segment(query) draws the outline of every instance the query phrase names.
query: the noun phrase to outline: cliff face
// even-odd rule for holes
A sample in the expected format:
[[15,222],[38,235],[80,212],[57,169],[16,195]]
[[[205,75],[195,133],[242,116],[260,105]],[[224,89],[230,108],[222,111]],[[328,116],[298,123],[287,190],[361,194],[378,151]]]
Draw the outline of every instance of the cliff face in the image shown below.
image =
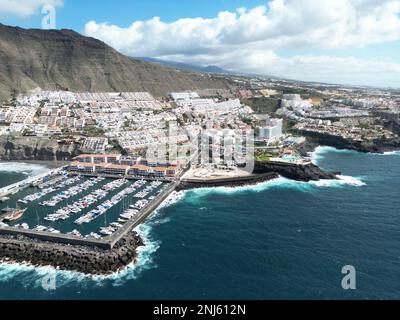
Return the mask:
[[321,145],[333,147],[339,149],[345,149],[368,153],[383,153],[388,151],[399,150],[400,148],[400,138],[396,138],[391,140],[377,140],[369,142],[363,142],[350,140],[339,136],[335,136],[328,134],[319,133],[315,132],[301,131],[301,134],[307,137],[308,145],[303,146],[303,153],[312,151],[316,146]]
[[54,161],[68,161],[79,154],[79,148],[75,145],[59,145],[56,141],[44,138],[28,137],[12,138],[8,139],[4,137],[0,137],[0,160],[6,161],[21,160],[31,160]]
[[312,164],[301,166],[293,164],[280,163],[266,162],[257,162],[255,166],[255,173],[266,173],[273,172],[278,174],[286,178],[298,181],[302,181],[306,182],[313,181],[317,181],[325,179],[337,179],[337,173],[331,173],[325,172],[318,167]]
[[148,91],[157,96],[163,96],[172,91],[191,90],[210,88],[217,88],[224,89],[232,87],[233,83],[224,79],[205,74],[180,70],[174,68],[130,58],[121,54],[104,43],[93,38],[85,37],[71,30],[51,30],[25,29],[7,26],[0,24],[0,98],[8,99],[15,94],[37,88],[53,90],[60,89],[75,91]]

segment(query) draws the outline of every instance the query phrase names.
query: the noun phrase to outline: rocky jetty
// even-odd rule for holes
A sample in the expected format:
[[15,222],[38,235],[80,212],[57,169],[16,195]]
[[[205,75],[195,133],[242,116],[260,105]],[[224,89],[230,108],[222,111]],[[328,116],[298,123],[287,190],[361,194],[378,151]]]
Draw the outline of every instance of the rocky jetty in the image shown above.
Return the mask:
[[298,150],[305,154],[308,152],[312,152],[316,147],[321,145],[333,147],[339,149],[345,149],[352,150],[365,153],[381,153],[393,151],[400,150],[400,138],[390,139],[383,140],[383,139],[371,141],[357,141],[349,139],[344,138],[340,136],[332,135],[324,133],[304,131],[300,131],[300,134],[306,137],[308,141]]
[[313,181],[317,181],[327,179],[337,179],[337,175],[340,173],[334,173],[326,172],[321,169],[317,166],[313,164],[298,165],[290,163],[271,162],[265,161],[267,162],[256,162],[255,167],[255,173],[261,174],[266,173],[274,173],[289,179],[293,180],[306,182]]
[[46,242],[19,236],[0,236],[0,259],[7,260],[19,263],[29,263],[36,266],[46,266],[50,265],[59,269],[79,272],[87,274],[98,275],[107,275],[118,271],[135,261],[137,257],[137,248],[144,245],[142,238],[136,233],[130,232],[124,237],[110,250],[105,250],[93,247],[75,246]]

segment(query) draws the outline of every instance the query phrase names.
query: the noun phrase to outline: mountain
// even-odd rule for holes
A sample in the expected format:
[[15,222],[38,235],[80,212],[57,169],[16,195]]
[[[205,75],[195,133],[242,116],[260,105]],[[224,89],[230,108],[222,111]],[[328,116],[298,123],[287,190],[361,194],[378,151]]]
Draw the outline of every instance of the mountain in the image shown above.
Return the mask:
[[140,57],[142,58],[137,58],[139,59],[148,62],[157,63],[162,65],[169,66],[181,69],[194,71],[206,73],[225,74],[231,74],[231,72],[221,68],[217,66],[208,66],[204,67],[199,65],[192,64],[173,61],[167,60],[155,59],[157,58]]
[[16,94],[38,88],[53,90],[60,89],[74,91],[148,91],[157,96],[164,96],[170,91],[191,90],[213,88],[224,89],[233,87],[234,83],[224,77],[173,68],[128,57],[121,54],[103,42],[96,39],[83,36],[73,30],[53,30],[25,29],[7,26],[0,24],[0,98],[7,99]]

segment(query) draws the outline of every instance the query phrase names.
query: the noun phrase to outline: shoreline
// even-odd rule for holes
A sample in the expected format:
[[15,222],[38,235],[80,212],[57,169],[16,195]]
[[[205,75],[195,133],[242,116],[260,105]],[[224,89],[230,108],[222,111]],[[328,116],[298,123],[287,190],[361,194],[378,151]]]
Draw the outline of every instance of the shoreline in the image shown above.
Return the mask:
[[52,267],[58,270],[76,272],[91,276],[108,276],[119,272],[130,265],[137,263],[138,253],[138,249],[145,246],[144,239],[136,232],[132,232],[125,236],[112,250],[102,250],[94,247],[76,246],[65,245],[51,242],[41,241],[29,238],[20,237],[4,236],[0,237],[0,261],[9,262],[16,264],[27,264],[36,267]]
[[[27,263],[35,267],[45,267],[50,266],[58,270],[77,272],[90,276],[106,276],[118,273],[130,265],[138,264],[138,250],[146,245],[140,235],[134,231],[130,231],[111,249],[104,249],[85,246],[71,245],[45,241],[27,237],[4,235],[0,236],[0,260],[22,264]],[[306,182],[327,179],[337,179],[337,174],[325,172],[317,166],[312,164],[303,165],[284,163],[256,162],[255,174],[243,177],[202,181],[183,181],[177,186],[176,191],[205,188],[226,187],[234,188],[255,185],[282,177],[293,180]],[[35,161],[36,165],[44,162]]]
[[349,150],[356,151],[362,153],[366,153],[383,154],[389,152],[400,151],[400,138],[396,139],[388,140],[375,140],[370,142],[366,142],[356,141],[333,135],[325,133],[313,132],[301,130],[299,133],[306,137],[306,142],[301,146],[298,149],[303,156],[310,152],[314,152],[318,146],[324,146],[333,147],[339,150]]
[[50,169],[54,169],[57,168],[62,167],[68,164],[68,162],[66,161],[61,161],[57,160],[53,161],[45,160],[1,160],[0,158],[0,165],[8,163],[6,164],[12,163],[21,164],[38,165],[43,166]]

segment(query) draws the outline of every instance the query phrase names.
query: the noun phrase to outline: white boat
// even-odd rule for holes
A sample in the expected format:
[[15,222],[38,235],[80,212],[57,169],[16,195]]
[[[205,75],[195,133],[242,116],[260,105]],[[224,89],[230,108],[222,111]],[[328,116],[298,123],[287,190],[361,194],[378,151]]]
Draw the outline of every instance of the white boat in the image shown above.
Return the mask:
[[22,229],[28,230],[29,229],[29,225],[26,223],[22,223],[21,226]]

